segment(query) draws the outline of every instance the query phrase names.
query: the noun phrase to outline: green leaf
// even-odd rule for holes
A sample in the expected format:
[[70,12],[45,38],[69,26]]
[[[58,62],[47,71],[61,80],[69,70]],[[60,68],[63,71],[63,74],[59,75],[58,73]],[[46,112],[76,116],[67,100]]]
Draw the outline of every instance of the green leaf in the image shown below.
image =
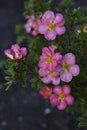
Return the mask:
[[4,84],[6,88],[5,90],[8,90],[11,86],[13,83],[13,81],[11,80],[9,81],[8,82]]

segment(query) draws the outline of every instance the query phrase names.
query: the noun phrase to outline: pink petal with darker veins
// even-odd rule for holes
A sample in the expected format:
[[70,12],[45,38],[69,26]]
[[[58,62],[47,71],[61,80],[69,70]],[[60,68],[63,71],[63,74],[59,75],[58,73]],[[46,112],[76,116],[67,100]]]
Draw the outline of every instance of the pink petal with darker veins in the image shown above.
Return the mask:
[[45,56],[43,55],[47,56],[51,56],[54,52],[54,47],[48,46],[50,47],[44,47],[42,50],[42,55]]
[[54,50],[56,49],[52,46],[50,46],[48,47],[51,53],[51,55],[54,55]]
[[54,23],[57,24],[61,23],[63,20],[63,15],[61,13],[57,13],[55,18]]
[[64,18],[61,22],[62,23],[58,23],[57,26],[60,27],[64,26],[65,20],[64,22]]
[[47,63],[41,60],[40,62],[39,60],[38,66],[44,69],[48,68],[47,67]]
[[57,64],[58,63],[54,60],[52,63],[48,63],[48,67],[47,67],[50,71],[55,69],[55,68]]
[[55,16],[53,12],[49,10],[47,11],[46,11],[42,17],[42,23],[43,23],[47,24],[52,22],[54,20]]

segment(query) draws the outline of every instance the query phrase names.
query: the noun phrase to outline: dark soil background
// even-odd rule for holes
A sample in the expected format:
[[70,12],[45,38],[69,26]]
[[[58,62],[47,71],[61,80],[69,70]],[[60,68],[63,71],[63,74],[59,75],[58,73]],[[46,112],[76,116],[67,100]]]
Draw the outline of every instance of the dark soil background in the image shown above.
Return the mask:
[[[2,87],[2,89],[0,89],[0,130],[87,130],[87,127],[85,127],[77,128],[77,124],[76,117],[66,113],[63,111],[59,111],[55,108],[52,108],[49,103],[42,99],[41,98],[36,90],[31,88],[30,84],[27,84],[29,85],[25,88],[21,88],[21,86],[16,86],[18,85],[12,86],[12,87],[9,91],[5,91]],[[25,22],[24,21],[24,19],[22,15],[24,8],[24,0],[0,0],[0,59],[6,58],[5,57],[3,51],[7,48],[9,48],[11,44],[15,43],[16,36],[14,33],[14,29],[16,24]],[[87,0],[75,0],[76,6],[82,6],[87,5]],[[0,73],[0,83],[3,79],[3,74],[1,70]],[[58,0],[54,0],[56,5],[56,2],[58,2]]]

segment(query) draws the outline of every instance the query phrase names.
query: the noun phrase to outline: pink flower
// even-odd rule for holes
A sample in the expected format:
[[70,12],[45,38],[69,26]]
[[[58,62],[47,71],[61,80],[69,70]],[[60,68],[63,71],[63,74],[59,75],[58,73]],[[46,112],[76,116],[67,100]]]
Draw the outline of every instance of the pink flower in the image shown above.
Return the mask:
[[27,33],[30,33],[32,28],[33,23],[35,19],[36,18],[32,15],[33,16],[28,17],[28,21],[27,22],[24,26],[25,29]]
[[36,18],[32,15],[33,16],[27,17],[28,19],[27,23],[24,25],[24,27],[27,33],[31,33],[33,36],[37,36],[39,33],[38,29],[41,23],[40,19],[34,19]]
[[12,45],[10,49],[5,50],[4,52],[7,57],[12,60],[19,60],[23,58],[27,55],[27,49],[23,47],[21,49],[20,46],[17,44],[13,44],[15,45]]
[[46,11],[42,17],[42,22],[40,26],[39,27],[39,32],[42,34],[44,34],[46,39],[49,40],[54,40],[56,37],[56,35],[60,35],[64,34],[66,30],[64,24],[64,19],[62,14],[61,13],[57,13],[56,15],[51,11]]
[[50,47],[44,47],[42,50],[42,56],[40,58],[39,64],[38,65],[39,67],[44,69],[55,70],[55,67],[61,62],[62,56],[60,53],[55,53],[54,50],[55,50],[53,46],[48,46]]
[[70,105],[74,103],[74,98],[71,94],[70,96],[71,89],[70,86],[66,85],[65,85],[62,87],[58,86],[54,87],[53,91],[53,95],[52,93],[50,97],[50,103],[54,106],[58,106],[56,107],[60,110],[64,110],[67,106],[68,105]]
[[32,34],[33,36],[37,36],[39,33],[38,29],[41,23],[40,19],[38,19],[34,21],[32,25],[33,31],[32,29]]
[[70,82],[71,81],[73,76],[77,76],[80,72],[80,69],[78,65],[76,64],[75,63],[75,58],[74,54],[70,53],[67,53],[67,54],[63,56],[63,58],[61,62],[61,63],[62,64],[57,66],[57,71],[60,75],[60,79],[65,82]]
[[49,70],[47,69],[43,70],[45,69],[40,69],[39,72],[39,74],[42,78],[41,79],[43,83],[48,84],[52,82],[54,86],[55,85],[59,85],[60,81],[60,78],[58,74],[55,70]]
[[52,88],[50,88],[47,86],[46,86],[39,91],[39,92],[42,97],[46,99],[50,99],[49,98],[52,93]]

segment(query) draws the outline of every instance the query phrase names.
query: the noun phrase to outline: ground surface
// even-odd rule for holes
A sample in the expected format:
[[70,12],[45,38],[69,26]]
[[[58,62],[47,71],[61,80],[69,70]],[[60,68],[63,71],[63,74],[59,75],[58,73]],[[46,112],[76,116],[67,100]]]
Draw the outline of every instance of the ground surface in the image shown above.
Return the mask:
[[[87,128],[82,128],[78,129],[77,127],[77,123],[75,117],[68,114],[64,112],[61,112],[59,111],[55,108],[50,107],[49,103],[48,103],[41,99],[37,92],[34,89],[33,90],[29,84],[26,88],[22,88],[19,86],[14,86],[8,91],[6,91],[3,89],[0,90],[0,130],[87,130]],[[23,16],[22,18],[23,6],[24,0],[0,0],[0,59],[5,57],[4,56],[3,50],[9,47],[13,43],[15,43],[16,35],[15,37],[14,30],[15,24],[22,23],[24,20]],[[87,0],[81,0],[83,1],[78,0],[74,0],[76,1],[76,5],[87,5]],[[0,82],[3,78],[3,73],[1,73],[0,76]],[[59,0],[55,0],[55,4],[57,1]]]

